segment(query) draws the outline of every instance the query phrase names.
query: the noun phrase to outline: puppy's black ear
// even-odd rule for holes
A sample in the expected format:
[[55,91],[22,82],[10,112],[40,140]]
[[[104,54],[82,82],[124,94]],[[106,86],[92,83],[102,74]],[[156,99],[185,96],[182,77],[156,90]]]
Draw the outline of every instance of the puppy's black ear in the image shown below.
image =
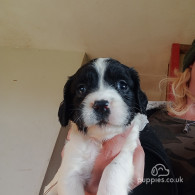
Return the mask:
[[136,95],[135,93],[136,97],[136,101],[137,101],[136,103],[137,111],[143,114],[146,114],[146,109],[148,102],[148,100],[146,94],[141,90],[140,85],[140,81],[138,73],[132,68],[130,68],[130,74],[134,82],[135,88],[134,88]]
[[68,122],[70,118],[70,110],[71,102],[72,102],[70,89],[71,87],[72,79],[71,76],[65,85],[64,88],[64,99],[61,103],[58,111],[58,115],[59,121],[61,125],[62,126],[64,127],[68,125]]
[[146,95],[140,88],[140,86],[137,90],[137,96],[139,107],[140,110],[142,114],[146,114],[146,109],[148,102],[148,100]]

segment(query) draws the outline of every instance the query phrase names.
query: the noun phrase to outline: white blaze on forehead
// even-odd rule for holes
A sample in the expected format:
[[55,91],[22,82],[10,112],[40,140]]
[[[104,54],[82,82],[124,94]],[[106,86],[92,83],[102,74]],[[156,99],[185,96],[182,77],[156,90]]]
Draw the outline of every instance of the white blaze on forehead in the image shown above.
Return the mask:
[[106,61],[107,60],[110,58],[99,58],[95,61],[94,66],[99,76],[99,87],[100,89],[103,88],[103,79],[107,64]]

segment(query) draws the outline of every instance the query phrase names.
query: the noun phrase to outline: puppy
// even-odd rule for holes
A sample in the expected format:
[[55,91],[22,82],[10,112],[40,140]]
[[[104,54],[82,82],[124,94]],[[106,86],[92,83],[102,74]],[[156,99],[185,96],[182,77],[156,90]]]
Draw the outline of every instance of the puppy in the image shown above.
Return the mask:
[[134,172],[133,165],[133,153],[137,145],[137,140],[139,136],[139,132],[143,129],[148,122],[145,113],[147,102],[147,98],[140,88],[139,78],[137,72],[132,68],[130,68],[113,59],[107,58],[99,58],[89,62],[83,66],[72,76],[68,80],[64,88],[64,99],[60,106],[58,115],[61,126],[67,126],[69,120],[72,121],[71,128],[70,141],[66,143],[62,163],[55,177],[45,189],[44,194],[55,195],[84,195],[84,188],[90,177],[94,164],[96,158],[99,153],[103,142],[112,138],[124,132],[130,125],[132,128],[120,152],[104,170],[99,185],[97,195],[127,195],[131,189],[131,185]]

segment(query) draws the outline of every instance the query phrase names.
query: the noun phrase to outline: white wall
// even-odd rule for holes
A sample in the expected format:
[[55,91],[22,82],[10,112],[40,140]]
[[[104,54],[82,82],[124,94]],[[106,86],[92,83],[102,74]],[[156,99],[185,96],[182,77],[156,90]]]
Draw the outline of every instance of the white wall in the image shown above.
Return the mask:
[[60,127],[57,116],[58,108],[63,96],[63,87],[67,77],[74,73],[82,63],[85,54],[81,52],[70,52],[28,49],[9,49],[1,48],[0,51],[0,186],[1,190],[0,194],[13,195],[11,194],[26,195],[38,195],[45,173]]

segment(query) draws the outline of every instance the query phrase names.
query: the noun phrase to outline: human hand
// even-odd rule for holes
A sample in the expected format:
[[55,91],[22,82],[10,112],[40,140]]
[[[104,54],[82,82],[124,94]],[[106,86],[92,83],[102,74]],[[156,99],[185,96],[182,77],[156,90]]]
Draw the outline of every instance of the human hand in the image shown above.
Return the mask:
[[135,149],[133,157],[134,173],[133,182],[131,188],[132,189],[133,189],[142,183],[144,175],[145,161],[145,154],[143,149],[139,140],[137,140],[138,144],[136,149]]

